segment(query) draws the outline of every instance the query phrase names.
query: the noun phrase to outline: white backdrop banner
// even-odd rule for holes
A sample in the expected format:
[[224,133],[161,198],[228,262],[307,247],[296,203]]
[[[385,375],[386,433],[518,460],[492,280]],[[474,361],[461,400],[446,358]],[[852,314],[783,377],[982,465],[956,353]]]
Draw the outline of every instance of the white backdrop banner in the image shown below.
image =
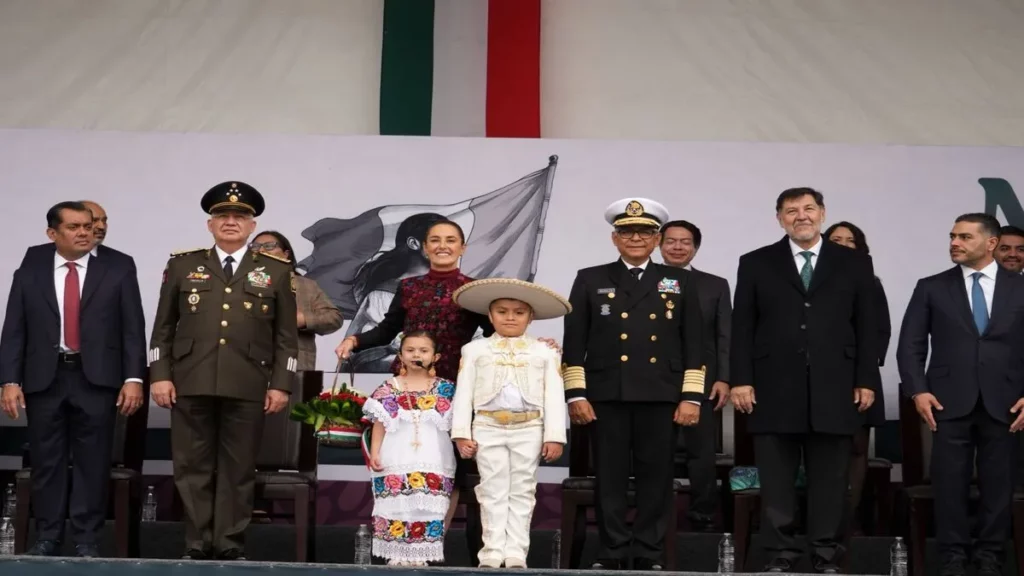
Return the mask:
[[[888,294],[894,337],[883,373],[889,419],[895,419],[897,386],[895,345],[902,314],[917,279],[950,267],[946,240],[954,218],[961,213],[988,211],[1005,223],[1024,225],[1024,213],[1012,185],[1024,186],[1024,148],[980,148],[545,140],[182,134],[0,130],[0,189],[5,199],[8,247],[0,256],[0,304],[6,302],[11,276],[29,245],[46,242],[44,212],[59,200],[92,199],[106,207],[110,221],[106,244],[135,256],[149,331],[163,270],[170,251],[213,245],[199,203],[201,195],[216,182],[238,179],[257,187],[268,200],[256,229],[278,229],[290,239],[302,264],[346,312],[346,323],[375,323],[386,306],[394,279],[426,270],[408,241],[434,216],[452,216],[465,225],[469,243],[463,267],[472,274],[527,277],[567,295],[577,269],[617,259],[602,212],[611,201],[633,195],[661,200],[674,219],[687,219],[699,225],[705,238],[693,265],[734,282],[739,255],[782,237],[774,212],[775,197],[785,188],[808,185],[824,192],[828,223],[847,219],[866,231],[877,273]],[[334,370],[333,349],[351,326],[318,340],[320,370]],[[530,329],[537,336],[561,337],[561,321],[544,321]],[[153,407],[150,426],[167,428],[167,412]],[[382,378],[369,374],[356,379],[359,389],[371,390]]]

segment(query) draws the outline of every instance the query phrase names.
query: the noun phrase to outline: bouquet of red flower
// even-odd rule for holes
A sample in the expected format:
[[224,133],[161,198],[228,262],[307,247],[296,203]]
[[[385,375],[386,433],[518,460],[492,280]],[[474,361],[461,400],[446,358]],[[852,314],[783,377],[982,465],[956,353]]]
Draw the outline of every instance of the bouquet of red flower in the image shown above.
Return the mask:
[[353,388],[349,388],[347,384],[343,383],[339,389],[333,388],[307,403],[296,404],[291,410],[290,419],[312,425],[321,444],[340,447],[360,447],[362,433],[367,424],[363,417],[363,406],[367,397]]

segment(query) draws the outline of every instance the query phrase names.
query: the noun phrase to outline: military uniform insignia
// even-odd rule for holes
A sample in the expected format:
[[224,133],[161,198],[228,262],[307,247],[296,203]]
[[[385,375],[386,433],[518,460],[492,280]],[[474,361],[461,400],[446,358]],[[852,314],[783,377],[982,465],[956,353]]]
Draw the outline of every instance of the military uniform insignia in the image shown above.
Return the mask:
[[601,311],[600,313],[602,316],[606,316],[610,315],[610,304],[602,304],[600,307]]
[[246,310],[250,310],[251,309],[253,304],[250,302],[247,301],[243,303],[243,305]]
[[291,290],[293,293],[297,292],[297,283],[295,278],[294,275],[291,279],[290,284]]
[[162,284],[166,284],[168,277],[168,275],[169,269],[165,267],[162,277]]
[[264,269],[262,266],[248,273],[247,278],[250,284],[257,288],[268,288],[271,283],[271,277]]
[[206,248],[194,248],[196,249],[191,249],[172,252],[170,256],[173,257],[171,258],[195,253],[203,251]]
[[288,259],[279,257],[275,255],[263,252],[258,253],[260,256],[270,258],[286,264],[291,264],[291,261]]
[[600,288],[598,289],[597,290],[597,294],[600,295],[611,294],[615,292],[615,288]]
[[205,273],[201,270],[197,270],[192,272],[187,275],[186,279],[195,282],[202,282],[209,279],[210,275]]
[[267,313],[269,309],[269,305],[265,304],[264,303],[261,307],[262,312]]
[[681,293],[678,279],[664,278],[657,284],[658,292],[663,293],[669,293],[677,294]]
[[670,309],[668,310],[674,309],[675,305],[675,303],[673,301],[669,300],[667,300],[665,304],[667,309]]
[[631,200],[627,205],[625,209],[625,215],[633,217],[642,216],[644,213],[644,209],[642,204],[635,200]]
[[190,305],[194,306],[198,304],[200,300],[200,296],[197,293],[193,293],[189,295],[187,300]]

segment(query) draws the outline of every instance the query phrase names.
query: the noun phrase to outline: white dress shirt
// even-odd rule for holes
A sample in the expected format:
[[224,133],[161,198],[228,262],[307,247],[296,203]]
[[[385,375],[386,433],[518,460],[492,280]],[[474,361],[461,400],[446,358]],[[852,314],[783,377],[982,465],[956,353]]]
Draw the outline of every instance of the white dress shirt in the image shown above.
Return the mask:
[[637,276],[637,280],[641,279],[645,270],[651,261],[649,258],[645,262],[640,265],[634,266],[628,263],[621,259],[620,258],[620,262],[627,268],[627,271],[635,267],[640,268],[642,272]]
[[816,268],[818,257],[819,256],[822,244],[822,238],[819,236],[818,242],[813,246],[807,249],[806,250],[798,245],[790,238],[789,242],[798,273],[803,267],[806,260],[800,253],[805,251],[809,251],[813,254],[810,259],[812,271]]
[[69,270],[67,263],[74,262],[77,266],[79,283],[78,287],[79,291],[79,297],[81,300],[82,290],[84,285],[90,259],[92,256],[90,252],[74,261],[70,261],[66,259],[58,253],[54,253],[54,281],[57,301],[60,318],[60,331],[59,348],[61,352],[79,352],[70,350],[66,345],[64,331],[64,310],[65,304],[64,299],[65,283]]
[[484,405],[480,407],[481,410],[492,411],[497,411],[506,410],[512,412],[527,412],[541,409],[541,407],[528,402],[515,384],[511,382],[505,382],[500,391],[497,395]]
[[974,282],[973,273],[978,272],[983,273],[979,280],[985,300],[988,316],[991,318],[994,293],[996,278],[998,267],[997,263],[994,261],[979,271],[964,265],[960,265],[963,273],[967,297],[970,310],[973,310],[973,286]]
[[232,268],[233,272],[237,273],[240,264],[248,249],[246,246],[235,252],[230,254],[226,252],[218,246],[214,246],[219,259],[222,269],[225,265],[225,261],[229,255],[233,257]]

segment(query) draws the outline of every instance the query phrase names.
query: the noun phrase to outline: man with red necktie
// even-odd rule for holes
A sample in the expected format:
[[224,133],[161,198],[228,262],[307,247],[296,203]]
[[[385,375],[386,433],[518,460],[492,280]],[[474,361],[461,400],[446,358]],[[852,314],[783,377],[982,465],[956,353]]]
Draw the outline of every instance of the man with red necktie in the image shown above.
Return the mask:
[[80,202],[61,202],[47,212],[47,234],[53,243],[30,247],[19,269],[15,270],[0,340],[0,407],[15,420],[23,409],[27,418],[32,465],[33,508],[37,518],[37,539],[29,555],[54,556],[61,552],[66,509],[78,557],[96,557],[99,534],[105,520],[114,426],[118,411],[129,416],[142,405],[142,380],[146,366],[145,324],[134,261],[130,256],[104,246],[96,246],[92,228],[93,214]]

